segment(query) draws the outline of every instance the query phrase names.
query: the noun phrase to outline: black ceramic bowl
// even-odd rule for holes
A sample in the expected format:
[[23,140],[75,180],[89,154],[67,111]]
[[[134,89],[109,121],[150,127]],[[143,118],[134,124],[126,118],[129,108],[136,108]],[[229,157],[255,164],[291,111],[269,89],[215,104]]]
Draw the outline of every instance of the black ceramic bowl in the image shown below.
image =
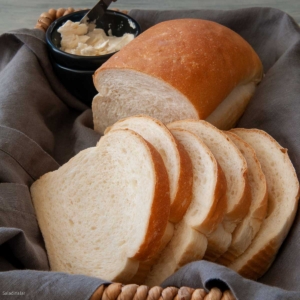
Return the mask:
[[[89,11],[85,10],[83,11],[79,11],[60,18],[53,22],[49,27],[46,33],[46,40],[49,52],[49,56],[55,72],[59,79],[72,94],[80,100],[90,105],[93,97],[97,93],[93,85],[92,76],[94,72],[116,52],[99,56],[83,56],[66,53],[60,49],[61,35],[56,31],[60,27],[68,20],[75,22],[80,21],[84,15]],[[138,23],[128,15],[115,11],[107,10],[104,16],[96,22],[96,28],[103,28],[107,35],[110,28],[113,35],[118,37],[122,36],[126,33],[131,33],[136,37],[141,31]]]

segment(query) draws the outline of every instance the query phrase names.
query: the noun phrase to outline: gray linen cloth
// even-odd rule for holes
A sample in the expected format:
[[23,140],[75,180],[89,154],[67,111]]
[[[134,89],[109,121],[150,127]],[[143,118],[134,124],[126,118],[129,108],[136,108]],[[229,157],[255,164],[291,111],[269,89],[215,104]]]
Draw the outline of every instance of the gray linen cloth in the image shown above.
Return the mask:
[[[52,299],[89,299],[97,287],[106,281],[85,276],[50,272],[45,248],[31,201],[29,189],[30,185],[43,174],[56,169],[84,148],[94,146],[101,136],[93,131],[91,110],[67,92],[55,76],[48,58],[43,33],[37,30],[22,29],[2,35],[0,39],[0,283],[0,299]],[[263,129],[273,136],[282,146],[289,149],[289,154],[299,176],[300,162],[298,156],[300,146],[300,29],[291,17],[281,11],[269,8],[252,8],[233,11],[192,10],[172,11],[149,11],[133,10],[129,13],[140,23],[143,30],[161,21],[178,18],[200,18],[216,21],[234,30],[246,39],[258,53],[264,65],[265,76],[255,95],[238,125],[240,127]],[[295,222],[276,259],[269,271],[257,282],[247,280],[227,268],[204,261],[189,264],[165,281],[162,286],[188,286],[196,288],[204,287],[208,290],[215,286],[224,290],[229,287],[238,299],[300,299],[300,216],[298,211]]]

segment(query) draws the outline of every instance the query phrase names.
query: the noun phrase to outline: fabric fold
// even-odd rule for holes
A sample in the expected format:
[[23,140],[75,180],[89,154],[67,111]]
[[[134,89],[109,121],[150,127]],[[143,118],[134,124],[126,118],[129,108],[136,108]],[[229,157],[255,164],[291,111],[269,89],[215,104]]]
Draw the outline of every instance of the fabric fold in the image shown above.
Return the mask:
[[[79,299],[88,300],[97,287],[107,282],[101,279],[84,276],[50,272],[44,243],[36,219],[31,201],[29,189],[31,184],[45,173],[56,169],[82,150],[96,145],[101,136],[93,130],[93,123],[91,109],[69,94],[56,77],[49,62],[44,33],[38,30],[20,29],[0,36],[0,280],[2,289],[0,293],[23,292],[26,299]],[[200,18],[217,22],[234,30],[249,42],[258,54],[264,65],[265,76],[238,125],[240,127],[263,129],[273,136],[282,146],[287,148],[298,175],[300,174],[300,162],[298,158],[300,150],[300,84],[300,28],[289,15],[279,10],[270,8],[250,8],[230,11],[206,10],[189,10],[167,11],[131,10],[130,15],[138,21],[144,30],[162,21],[179,18]],[[162,286],[186,286],[209,289],[216,286],[222,289],[230,288],[238,300],[257,299],[300,299],[300,258],[300,213],[298,213],[292,228],[269,271],[257,282],[245,279],[229,269],[206,261],[194,262],[181,269],[164,282]],[[4,294],[12,299],[19,299],[20,295]]]

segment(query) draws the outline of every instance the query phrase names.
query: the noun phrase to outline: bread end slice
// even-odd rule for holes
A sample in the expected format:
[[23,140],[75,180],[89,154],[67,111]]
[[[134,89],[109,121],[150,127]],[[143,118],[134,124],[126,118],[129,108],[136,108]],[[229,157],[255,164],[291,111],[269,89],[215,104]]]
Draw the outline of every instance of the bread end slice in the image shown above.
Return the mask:
[[253,279],[257,279],[265,273],[273,261],[291,226],[296,215],[299,197],[299,182],[294,168],[290,160],[286,149],[282,148],[270,135],[263,131],[255,129],[235,129],[232,131],[253,147],[259,160],[267,182],[268,192],[268,211],[259,231],[246,251],[233,262],[229,267],[246,277]]
[[155,254],[158,249],[168,221],[170,201],[168,179],[164,165],[160,156],[153,147],[146,142],[140,135],[128,130],[118,130],[102,138],[98,147],[89,148],[81,152],[56,171],[44,175],[31,186],[31,193],[39,224],[46,244],[51,270],[98,277],[108,280],[121,280],[132,277],[136,272],[140,261],[148,258]]

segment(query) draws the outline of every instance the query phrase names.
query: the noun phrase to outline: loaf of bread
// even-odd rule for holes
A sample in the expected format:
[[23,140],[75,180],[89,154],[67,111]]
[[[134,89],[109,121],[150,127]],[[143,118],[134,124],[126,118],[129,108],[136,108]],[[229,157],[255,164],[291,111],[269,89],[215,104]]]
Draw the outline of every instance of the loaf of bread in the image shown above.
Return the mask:
[[[99,277],[104,279],[130,283],[157,285],[184,265],[195,260],[206,259],[225,265],[246,277],[256,279],[264,274],[274,259],[294,220],[299,198],[299,182],[286,150],[265,132],[253,129],[234,129],[225,133],[203,120],[181,120],[165,125],[152,117],[139,115],[122,119],[108,129],[96,146],[81,152],[56,171],[44,175],[31,186],[31,193],[36,213],[48,253],[51,270]],[[172,188],[168,181],[174,180]],[[175,213],[170,217],[171,210]]]
[[148,29],[113,56],[94,73],[94,85],[98,92],[94,99],[92,104],[94,127],[96,131],[103,133],[106,128],[122,118],[138,114],[144,114],[157,118],[166,124],[177,120],[190,118],[197,119],[205,119],[219,128],[228,129],[234,125],[243,112],[262,77],[263,71],[261,61],[250,45],[240,36],[230,29],[212,21],[193,19],[179,19],[160,23]]

